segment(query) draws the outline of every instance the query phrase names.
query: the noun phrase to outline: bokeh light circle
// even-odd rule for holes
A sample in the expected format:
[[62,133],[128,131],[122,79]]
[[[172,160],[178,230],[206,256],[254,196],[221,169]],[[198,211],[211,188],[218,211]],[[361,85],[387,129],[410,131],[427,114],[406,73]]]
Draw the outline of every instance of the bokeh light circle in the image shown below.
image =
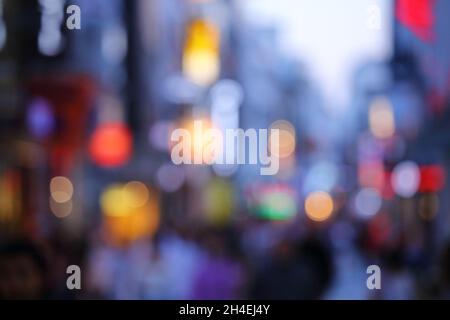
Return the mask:
[[405,198],[409,198],[415,195],[419,188],[420,182],[420,170],[417,164],[411,161],[406,161],[400,163],[395,167],[391,176],[391,181],[392,187],[395,193],[400,196]]
[[72,201],[71,200],[61,203],[55,202],[54,198],[50,197],[50,208],[53,214],[58,218],[64,218],[68,216],[72,213],[73,205]]
[[157,229],[159,225],[159,202],[157,197],[143,182],[132,181],[125,184],[114,184],[107,187],[102,193],[100,197],[100,204],[103,214],[103,225],[107,238],[116,244],[126,244],[144,237],[152,235]]
[[149,191],[147,187],[146,187],[144,183],[137,181],[131,181],[124,185],[123,191],[125,194],[127,198],[128,204],[130,207],[136,208],[141,207],[145,205],[149,199]]
[[71,200],[73,193],[73,186],[71,182],[68,178],[61,176],[56,176],[58,177],[53,177],[50,182],[50,190],[51,198],[57,203],[63,203],[68,201]]
[[363,218],[369,218],[373,216],[378,213],[381,208],[382,204],[382,200],[381,196],[377,190],[372,188],[364,188],[359,190],[354,199],[354,204],[357,215]]
[[[295,151],[296,143],[295,127],[289,122],[285,120],[278,120],[271,124],[269,131],[269,149],[271,153],[281,158],[285,158],[291,155]],[[272,130],[278,130],[279,134],[279,139],[278,144],[275,138],[277,136],[273,134]],[[279,146],[276,149],[276,143]]]
[[123,190],[123,186],[120,184],[116,184],[108,187],[101,195],[100,199],[100,203],[102,210],[105,215],[112,216],[120,216],[127,215],[129,211],[129,199],[127,198],[127,194]]
[[121,123],[105,123],[96,128],[91,138],[89,146],[89,152],[92,159],[96,164],[105,167],[114,167],[124,165],[129,159],[132,152],[132,136],[127,126]]
[[27,117],[27,124],[30,131],[33,135],[39,138],[45,138],[49,136],[53,131],[55,127],[55,119],[53,111],[51,106],[48,101],[42,98],[37,98],[30,102],[28,110]]
[[305,201],[305,211],[308,217],[312,220],[317,222],[321,222],[327,220],[332,214],[334,209],[334,205],[332,197],[328,193],[320,191],[315,191],[317,192],[310,193],[307,197]]

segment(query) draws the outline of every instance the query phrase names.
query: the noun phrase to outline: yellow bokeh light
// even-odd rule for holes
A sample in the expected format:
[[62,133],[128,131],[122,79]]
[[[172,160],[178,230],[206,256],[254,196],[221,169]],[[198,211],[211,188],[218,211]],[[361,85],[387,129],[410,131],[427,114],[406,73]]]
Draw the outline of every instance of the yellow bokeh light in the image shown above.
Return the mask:
[[[285,120],[278,120],[273,123],[270,127],[269,135],[269,149],[272,154],[281,158],[285,158],[290,156],[295,150],[296,146],[296,140],[295,129],[291,123]],[[272,133],[272,130],[278,130],[278,141],[274,140],[276,136]]]
[[133,181],[126,184],[117,184],[109,186],[101,195],[100,202],[103,213],[103,227],[109,240],[117,244],[125,244],[153,234],[157,230],[159,223],[159,207],[157,197],[141,182]]
[[144,206],[149,200],[149,189],[141,182],[133,181],[124,185],[120,184],[110,185],[102,194],[100,200],[101,207],[105,215],[114,216],[120,216],[127,215],[132,209]]
[[220,59],[219,55],[220,39],[220,33],[216,26],[205,20],[197,19],[188,24],[186,39],[183,54],[183,60],[182,62],[184,75],[192,81],[197,84],[205,86],[209,85],[218,78],[220,71]]
[[370,107],[369,114],[369,124],[371,132],[374,137],[381,139],[385,139],[389,138],[393,136],[395,132],[395,122],[392,107],[388,99],[384,97],[380,97],[375,99],[372,103]]
[[136,181],[131,181],[124,186],[123,191],[126,195],[128,203],[129,206],[137,208],[145,205],[149,199],[149,192],[147,187],[142,182]]
[[216,178],[209,181],[205,188],[203,196],[203,208],[206,214],[206,220],[212,224],[219,225],[224,225],[228,223],[231,219],[234,211],[234,196],[232,186],[228,180],[220,178]]
[[327,220],[332,214],[334,209],[334,205],[332,197],[326,192],[317,191],[312,193],[307,196],[305,203],[305,210],[307,215],[311,220],[319,222]]
[[128,193],[123,191],[123,186],[119,184],[113,185],[107,188],[102,194],[100,200],[101,207],[104,214],[108,216],[123,216],[128,214],[130,210],[129,201],[127,197]]
[[71,182],[68,178],[62,176],[59,176],[52,178],[50,182],[50,193],[53,200],[58,203],[63,203],[68,201],[72,199],[73,193],[73,186]]

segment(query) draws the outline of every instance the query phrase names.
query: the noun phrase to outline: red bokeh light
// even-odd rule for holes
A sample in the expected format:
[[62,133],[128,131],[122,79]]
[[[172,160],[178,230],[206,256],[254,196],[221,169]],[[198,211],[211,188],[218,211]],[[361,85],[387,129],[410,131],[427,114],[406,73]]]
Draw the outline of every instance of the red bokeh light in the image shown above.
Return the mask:
[[435,20],[433,11],[434,5],[435,0],[398,0],[396,8],[396,14],[398,21],[408,28],[417,36],[421,39],[425,41],[432,41],[434,36],[433,32],[434,20]]
[[436,192],[442,189],[444,185],[445,181],[445,173],[444,169],[440,166],[436,165],[430,165],[426,166],[422,166],[420,169],[420,181],[419,192]]
[[116,167],[125,164],[129,159],[132,152],[132,137],[128,127],[121,123],[106,123],[108,124],[103,124],[96,128],[91,138],[89,146],[89,153],[93,161],[98,165],[104,167]]

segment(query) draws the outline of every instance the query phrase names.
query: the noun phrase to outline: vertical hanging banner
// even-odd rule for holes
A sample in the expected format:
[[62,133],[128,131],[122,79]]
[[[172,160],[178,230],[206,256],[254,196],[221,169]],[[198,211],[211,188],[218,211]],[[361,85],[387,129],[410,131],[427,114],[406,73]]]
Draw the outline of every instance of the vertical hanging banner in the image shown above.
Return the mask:
[[55,118],[55,131],[48,139],[48,145],[51,155],[50,164],[54,172],[62,175],[72,167],[75,153],[79,150],[84,140],[84,134],[87,123],[88,112],[93,100],[95,89],[95,83],[91,78],[83,75],[60,76],[53,76],[35,77],[29,82],[28,87],[31,96],[45,99],[53,108],[52,112]]

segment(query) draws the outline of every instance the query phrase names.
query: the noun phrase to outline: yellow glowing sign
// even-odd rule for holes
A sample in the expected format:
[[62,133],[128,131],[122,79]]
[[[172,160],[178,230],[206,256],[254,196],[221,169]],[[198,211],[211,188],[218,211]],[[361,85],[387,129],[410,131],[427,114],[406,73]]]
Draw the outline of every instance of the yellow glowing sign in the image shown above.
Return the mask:
[[218,78],[220,71],[220,59],[219,55],[220,45],[220,33],[216,26],[209,22],[201,19],[198,19],[191,22],[188,26],[184,48],[182,65],[184,75],[198,85],[207,86],[214,82]]

